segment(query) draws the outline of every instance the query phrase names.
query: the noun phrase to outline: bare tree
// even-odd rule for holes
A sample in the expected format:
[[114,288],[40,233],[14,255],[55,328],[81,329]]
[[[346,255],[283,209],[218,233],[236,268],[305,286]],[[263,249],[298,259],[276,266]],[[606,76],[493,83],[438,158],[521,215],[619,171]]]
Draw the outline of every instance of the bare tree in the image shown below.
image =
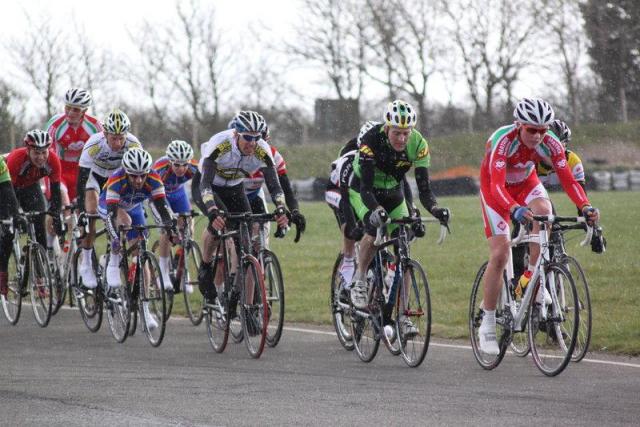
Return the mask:
[[540,52],[540,44],[536,44],[533,37],[542,29],[539,23],[543,8],[545,2],[531,2],[524,0],[461,0],[455,3],[442,0],[441,3],[449,20],[450,33],[457,46],[463,65],[465,79],[475,110],[477,118],[482,123],[490,123],[494,121],[495,109],[495,101],[501,97],[505,103],[512,102],[514,84],[519,80],[520,73],[531,64],[535,54]]
[[47,119],[52,116],[56,107],[54,98],[60,94],[60,86],[63,79],[67,76],[72,62],[69,47],[68,38],[63,29],[52,26],[50,21],[46,15],[33,16],[25,11],[25,16],[27,23],[22,36],[14,38],[8,43],[7,48],[14,60],[15,64],[27,83],[34,89],[45,105]]
[[363,87],[363,53],[364,45],[361,38],[364,28],[364,24],[357,14],[358,7],[356,2],[349,0],[302,0],[304,10],[295,29],[296,35],[293,42],[286,43],[286,52],[293,57],[301,59],[311,66],[319,66],[329,79],[339,100],[360,98]]

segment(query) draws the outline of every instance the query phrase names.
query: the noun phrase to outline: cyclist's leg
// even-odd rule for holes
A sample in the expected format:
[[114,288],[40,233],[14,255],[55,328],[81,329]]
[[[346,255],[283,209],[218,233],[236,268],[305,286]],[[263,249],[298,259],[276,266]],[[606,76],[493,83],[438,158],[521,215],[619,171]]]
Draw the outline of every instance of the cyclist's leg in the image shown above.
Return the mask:
[[[253,193],[247,194],[251,212],[255,214],[263,214],[267,212],[267,208],[266,203],[262,189],[258,191]],[[270,223],[268,222],[262,226],[264,226],[265,234],[265,248],[268,248],[269,244],[269,239]],[[257,236],[260,231],[260,224],[254,223],[251,230],[252,239]],[[254,244],[254,250],[257,252],[259,245],[258,239],[253,240]]]
[[366,271],[375,254],[376,250],[373,244],[375,239],[376,229],[368,224],[369,210],[362,200],[360,193],[353,189],[349,189],[349,199],[356,215],[365,225],[365,233],[360,242],[357,269],[352,279],[351,292],[351,300],[355,307],[360,308],[365,308],[367,304],[368,294],[368,289],[366,281]]

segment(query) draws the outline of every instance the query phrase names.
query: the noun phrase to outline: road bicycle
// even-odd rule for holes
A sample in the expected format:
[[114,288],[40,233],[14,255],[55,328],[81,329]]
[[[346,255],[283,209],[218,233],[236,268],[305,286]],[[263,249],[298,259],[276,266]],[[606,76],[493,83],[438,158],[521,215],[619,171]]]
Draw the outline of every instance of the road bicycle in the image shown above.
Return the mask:
[[13,236],[12,250],[8,253],[8,289],[7,294],[0,297],[4,313],[10,324],[16,325],[20,317],[23,297],[30,295],[32,309],[37,324],[42,327],[47,327],[52,314],[52,282],[45,248],[36,241],[35,222],[42,220],[42,216],[50,212],[21,212],[17,221],[19,225],[14,227],[14,218],[1,221],[3,233],[8,233]]
[[[577,340],[581,307],[572,273],[562,264],[555,261],[551,255],[549,238],[547,232],[552,225],[565,222],[580,223],[585,222],[583,217],[564,217],[552,215],[534,215],[533,219],[540,223],[540,234],[528,237],[539,243],[541,250],[531,278],[522,298],[519,302],[515,297],[514,285],[505,272],[502,276],[501,290],[496,310],[496,323],[499,351],[499,355],[488,355],[479,349],[479,330],[484,314],[484,299],[482,279],[488,263],[482,265],[475,278],[470,299],[469,316],[469,323],[471,342],[475,358],[484,369],[493,369],[499,365],[515,335],[526,330],[528,343],[534,362],[539,369],[547,376],[555,376],[564,370],[571,359]],[[515,348],[523,348],[520,340]],[[551,301],[547,303],[547,294]]]
[[[387,237],[383,231],[385,227],[379,229],[374,244],[377,250],[366,276],[369,291],[367,308],[359,309],[350,304],[338,301],[344,316],[350,316],[351,335],[356,353],[363,362],[370,362],[376,356],[381,338],[392,354],[400,354],[407,365],[411,367],[417,367],[423,362],[429,346],[431,327],[431,301],[429,286],[426,275],[420,263],[410,258],[410,242],[414,234],[412,227],[424,222],[439,221],[431,218],[408,217],[397,219],[390,219],[389,224],[398,226],[392,237]],[[389,264],[393,264],[395,268],[392,283],[387,287],[385,277]],[[441,221],[441,235],[439,243],[443,241],[448,230],[447,220]],[[393,256],[389,259],[388,247],[393,247]],[[391,337],[386,331],[391,324]]]

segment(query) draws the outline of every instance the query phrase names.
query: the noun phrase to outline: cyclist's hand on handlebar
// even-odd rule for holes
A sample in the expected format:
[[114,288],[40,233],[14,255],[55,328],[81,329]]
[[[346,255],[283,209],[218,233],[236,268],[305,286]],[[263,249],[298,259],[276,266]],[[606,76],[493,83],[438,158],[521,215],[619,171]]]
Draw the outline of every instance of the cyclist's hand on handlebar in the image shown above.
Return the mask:
[[28,224],[25,218],[19,215],[16,215],[18,216],[13,217],[13,224],[15,228],[22,230],[26,230]]
[[447,224],[449,220],[450,216],[450,212],[448,208],[442,208],[436,206],[436,207],[432,208],[431,214],[443,224]]
[[378,206],[376,209],[371,212],[369,218],[369,222],[373,227],[380,228],[388,222],[389,218],[388,214],[382,206]]
[[216,207],[213,207],[208,210],[207,215],[209,219],[209,225],[208,227],[209,231],[213,233],[214,231],[218,232],[224,229],[225,225],[224,215],[224,211],[221,210]]
[[527,207],[523,206],[516,206],[511,212],[511,218],[514,222],[518,222],[524,225],[533,220],[533,214],[531,210]]
[[278,228],[286,228],[289,224],[289,218],[288,218],[286,209],[282,206],[278,206],[275,211],[274,213],[276,220],[276,221]]
[[599,221],[599,210],[589,205],[586,206],[582,208],[582,213],[587,222],[588,225],[592,226]]
[[306,220],[304,216],[300,213],[298,209],[295,209],[291,211],[291,222],[296,225],[300,232],[300,233],[304,233],[304,232],[306,228]]

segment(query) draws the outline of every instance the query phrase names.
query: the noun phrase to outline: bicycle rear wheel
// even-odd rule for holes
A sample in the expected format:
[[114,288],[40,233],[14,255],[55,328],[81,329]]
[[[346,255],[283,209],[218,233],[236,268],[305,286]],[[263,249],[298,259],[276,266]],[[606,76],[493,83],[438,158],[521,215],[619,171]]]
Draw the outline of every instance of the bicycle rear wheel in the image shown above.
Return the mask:
[[240,310],[242,327],[245,343],[249,354],[254,358],[259,358],[263,351],[266,340],[268,320],[268,305],[262,271],[259,263],[256,258],[250,255],[246,255],[243,260],[243,271],[244,283],[241,284],[241,299]]
[[278,258],[272,251],[265,249],[261,255],[263,261],[264,281],[268,304],[268,315],[267,336],[266,338],[268,347],[275,347],[278,343],[282,335],[284,318],[285,304],[285,292],[282,272]]
[[[79,311],[84,323],[90,332],[95,332],[99,330],[101,326],[103,314],[103,301],[102,294],[98,288],[94,289],[88,289],[83,286],[83,277],[78,273],[82,262],[83,252],[83,248],[78,248],[74,254],[72,261],[71,286],[75,295]],[[98,264],[96,256],[94,251],[92,251],[92,263],[96,277],[101,277],[102,273],[99,269],[101,268]]]
[[[107,289],[104,301],[107,314],[107,318],[111,333],[115,340],[119,343],[123,343],[129,335],[129,331],[131,324],[132,310],[131,291],[128,282],[128,269],[125,262],[120,267],[121,286],[117,288],[108,288],[106,281],[106,272],[101,278],[103,289]],[[109,254],[105,266],[109,263]]]
[[[576,341],[575,347],[571,359],[574,362],[580,362],[585,356],[589,348],[591,338],[592,320],[592,312],[589,288],[585,274],[578,261],[570,256],[565,257],[565,266],[574,279],[578,299],[579,321],[578,335]],[[565,310],[570,310],[573,308],[566,306]]]
[[2,295],[0,299],[5,316],[11,325],[16,325],[20,317],[21,312],[23,292],[26,285],[24,279],[24,266],[18,259],[14,249],[12,248],[8,255],[9,256],[7,273],[8,275],[8,289],[6,295]]
[[[510,341],[511,319],[510,313],[508,307],[501,307],[502,298],[498,298],[498,304],[496,310],[496,334],[500,351],[498,355],[491,355],[484,352],[480,349],[479,340],[479,331],[484,315],[484,294],[482,282],[488,263],[486,261],[480,268],[474,280],[471,294],[469,310],[469,328],[471,345],[475,357],[478,362],[484,369],[491,370],[497,367],[504,357],[508,345]],[[506,276],[503,274],[503,282],[501,286],[502,292],[507,289]]]
[[50,320],[52,313],[52,292],[53,294],[51,275],[45,250],[39,244],[35,244],[29,248],[30,253],[29,260],[29,278],[31,299],[34,316],[38,325],[42,327],[46,327]]
[[165,332],[168,315],[165,289],[162,276],[158,262],[152,252],[148,251],[143,253],[141,265],[143,273],[138,276],[143,280],[139,292],[139,301],[140,317],[144,327],[144,331],[150,343],[154,347],[158,347],[162,342]]
[[404,268],[403,282],[397,295],[396,335],[399,339],[403,360],[411,367],[416,367],[420,365],[426,356],[429,347],[431,327],[431,305],[429,285],[425,273],[420,264],[410,259]]
[[551,304],[538,304],[535,296],[540,289],[540,280],[535,285],[534,292],[530,307],[528,329],[532,357],[537,367],[547,376],[554,376],[563,371],[571,359],[576,342],[579,324],[579,311],[574,309],[579,305],[574,282],[571,274],[563,267],[559,265],[549,265],[546,272],[548,289],[552,300]]
[[[199,325],[202,321],[204,314],[204,297],[198,289],[198,272],[202,259],[201,251],[198,245],[195,241],[190,241],[184,249],[182,260],[177,261],[183,263],[182,272],[178,277],[183,294],[185,303],[185,307],[191,323],[195,326]],[[180,273],[180,264],[176,270]]]
[[351,332],[351,318],[349,305],[344,302],[340,303],[340,291],[344,281],[339,269],[343,259],[343,255],[341,252],[335,261],[332,274],[330,294],[330,305],[332,316],[332,321],[336,334],[341,345],[348,351],[352,351],[354,348]]

